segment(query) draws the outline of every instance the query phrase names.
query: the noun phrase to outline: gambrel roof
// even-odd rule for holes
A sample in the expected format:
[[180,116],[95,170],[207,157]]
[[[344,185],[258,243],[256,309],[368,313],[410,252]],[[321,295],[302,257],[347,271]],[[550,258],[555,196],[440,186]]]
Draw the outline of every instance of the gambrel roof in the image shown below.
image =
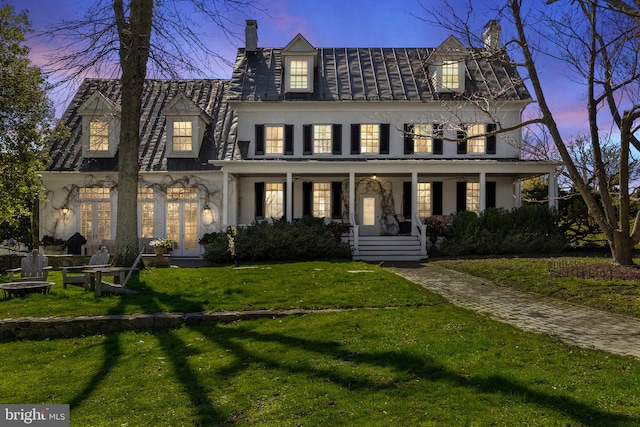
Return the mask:
[[[438,48],[317,48],[317,66],[315,70],[315,87],[313,92],[308,94],[285,93],[282,60],[282,48],[258,48],[254,53],[239,49],[230,86],[229,101],[279,101],[296,99],[314,101],[422,101],[450,99],[453,94],[437,93],[430,78],[429,63],[431,56]],[[477,96],[497,100],[512,100],[531,101],[531,96],[515,68],[505,56],[502,60],[487,57],[485,49],[470,49],[464,62],[466,66],[465,93],[456,96]]]
[[[205,170],[216,169],[207,161],[225,157],[225,151],[232,149],[234,145],[237,123],[237,116],[223,100],[228,81],[211,79],[209,80],[146,80],[142,97],[142,115],[140,123],[140,171]],[[47,171],[69,171],[88,172],[111,171],[117,170],[118,153],[114,157],[102,158],[94,158],[82,155],[82,117],[79,112],[90,103],[92,99],[105,99],[119,108],[121,95],[121,86],[119,80],[111,79],[85,79],[62,117],[62,121],[71,131],[71,137],[67,140],[54,141],[49,152],[51,158]],[[198,158],[167,158],[165,149],[166,139],[166,127],[165,109],[172,106],[176,97],[184,97],[207,118],[207,122],[211,123],[206,129]]]

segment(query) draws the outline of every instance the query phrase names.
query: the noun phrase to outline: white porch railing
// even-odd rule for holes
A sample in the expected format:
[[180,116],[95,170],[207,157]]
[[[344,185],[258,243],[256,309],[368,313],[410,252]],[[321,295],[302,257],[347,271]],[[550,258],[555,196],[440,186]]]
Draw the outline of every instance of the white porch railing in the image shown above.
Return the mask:
[[422,222],[422,220],[415,213],[412,222],[416,223],[416,227],[412,230],[418,230],[419,234],[421,255],[427,255],[426,243],[427,239],[426,234],[426,226]]

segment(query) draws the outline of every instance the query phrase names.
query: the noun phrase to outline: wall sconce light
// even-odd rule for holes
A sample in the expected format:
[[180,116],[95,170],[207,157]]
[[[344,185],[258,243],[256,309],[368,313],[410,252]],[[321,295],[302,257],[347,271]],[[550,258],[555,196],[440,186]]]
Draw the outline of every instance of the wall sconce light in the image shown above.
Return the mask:
[[205,215],[209,215],[211,214],[211,210],[209,206],[207,205],[209,204],[206,204],[203,209],[203,214]]
[[69,214],[69,207],[67,206],[63,206],[61,209],[62,215],[65,216]]
[[375,180],[373,181],[377,180],[377,175],[375,174],[372,175],[372,180]]

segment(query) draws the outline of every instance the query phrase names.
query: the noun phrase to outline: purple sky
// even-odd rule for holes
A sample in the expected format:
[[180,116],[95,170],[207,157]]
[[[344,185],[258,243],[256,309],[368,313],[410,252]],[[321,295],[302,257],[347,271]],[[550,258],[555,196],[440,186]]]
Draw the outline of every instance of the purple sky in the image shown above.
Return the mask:
[[[259,47],[284,47],[297,33],[301,33],[313,46],[321,47],[436,47],[448,36],[449,32],[418,19],[413,15],[426,16],[416,0],[322,0],[318,1],[294,0],[268,0],[266,12],[248,16],[239,15],[233,19],[237,24],[236,32],[243,35],[245,18],[257,19],[259,26]],[[563,76],[561,64],[546,62],[542,68],[543,81],[549,94],[553,94],[552,105],[566,137],[586,128],[586,116],[582,101],[584,90]],[[8,0],[18,11],[27,10],[35,32],[41,31],[63,19],[81,18],[87,0]],[[52,52],[52,46],[60,46],[63,42],[56,40],[29,39],[28,44],[32,48],[31,60],[40,67],[46,63],[45,55]],[[232,42],[223,37],[211,37],[212,43],[220,44],[215,48],[230,61],[234,60],[237,47],[243,43],[244,39]],[[51,93],[59,117],[67,105],[76,87]],[[216,69],[204,70],[201,78],[229,78],[232,69],[225,65]],[[478,11],[475,18],[480,27],[494,16]],[[205,35],[215,32],[215,25],[204,22],[199,30]],[[421,0],[424,5],[432,4],[429,0]],[[449,3],[466,3],[459,0],[453,0]]]

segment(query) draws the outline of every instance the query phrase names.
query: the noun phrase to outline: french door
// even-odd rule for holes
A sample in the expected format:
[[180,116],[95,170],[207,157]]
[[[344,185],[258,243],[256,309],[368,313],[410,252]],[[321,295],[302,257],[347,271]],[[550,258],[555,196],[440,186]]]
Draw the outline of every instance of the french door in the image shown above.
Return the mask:
[[171,253],[174,256],[200,256],[200,249],[198,241],[198,209],[197,194],[195,189],[185,189],[177,188],[175,189],[168,189],[167,216],[166,226],[167,228],[167,238],[175,242],[175,246]]

